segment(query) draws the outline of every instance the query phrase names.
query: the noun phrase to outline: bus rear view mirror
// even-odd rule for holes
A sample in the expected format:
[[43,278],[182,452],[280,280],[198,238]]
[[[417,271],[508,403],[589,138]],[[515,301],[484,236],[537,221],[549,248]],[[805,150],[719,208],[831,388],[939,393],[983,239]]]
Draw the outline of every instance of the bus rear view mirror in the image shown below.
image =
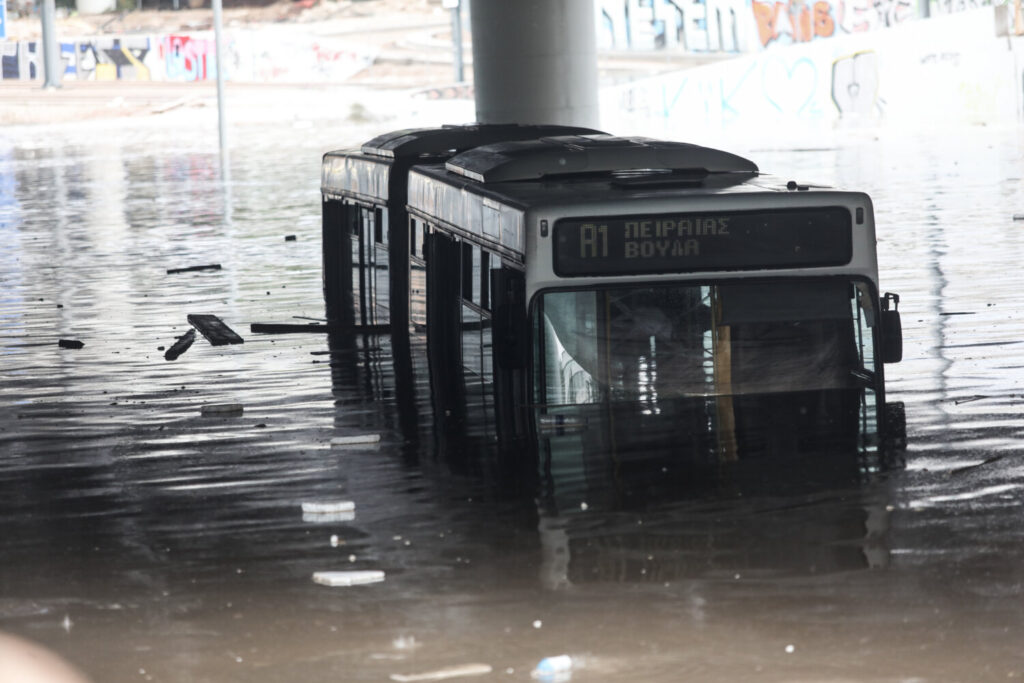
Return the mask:
[[902,361],[903,351],[902,326],[900,312],[896,310],[899,300],[898,295],[886,293],[882,300],[881,323],[881,359],[883,363],[896,363]]

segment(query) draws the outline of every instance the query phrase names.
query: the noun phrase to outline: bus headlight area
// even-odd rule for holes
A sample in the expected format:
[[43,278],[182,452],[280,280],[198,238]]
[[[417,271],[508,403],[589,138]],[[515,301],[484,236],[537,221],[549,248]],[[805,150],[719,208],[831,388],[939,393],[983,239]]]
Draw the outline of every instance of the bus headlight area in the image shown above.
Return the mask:
[[685,143],[617,137],[577,127],[478,125],[397,131],[370,141],[360,149],[326,153],[322,172],[324,296],[329,320],[339,331],[387,327],[394,339],[420,338],[425,344],[398,343],[395,348],[425,348],[427,353],[407,359],[416,374],[427,379],[438,433],[488,433],[506,446],[530,444],[549,460],[560,453],[673,451],[688,462],[713,464],[797,454],[890,455],[904,448],[902,406],[886,402],[884,366],[903,357],[897,295],[880,293],[872,202],[867,194],[793,183],[764,175],[753,162],[727,152]]

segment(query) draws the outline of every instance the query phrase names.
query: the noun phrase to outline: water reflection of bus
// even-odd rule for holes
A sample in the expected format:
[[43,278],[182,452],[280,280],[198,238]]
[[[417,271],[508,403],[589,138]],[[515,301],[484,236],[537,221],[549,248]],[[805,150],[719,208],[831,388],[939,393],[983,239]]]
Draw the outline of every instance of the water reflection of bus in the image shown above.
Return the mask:
[[[718,463],[775,453],[875,450],[882,435],[899,433],[901,426],[886,409],[883,363],[899,360],[901,344],[896,296],[879,294],[872,204],[865,194],[780,183],[763,177],[752,162],[721,151],[686,144],[604,136],[570,135],[469,146],[443,161],[427,158],[408,164],[406,238],[408,274],[391,271],[391,300],[408,295],[408,318],[414,333],[425,335],[435,418],[442,434],[496,435],[506,444],[536,434],[543,449],[568,459],[595,451],[627,454],[669,448],[691,463]],[[370,240],[349,227],[351,253],[328,239],[329,197],[325,189],[325,265],[336,252],[363,287],[379,269],[356,249]],[[369,176],[338,172],[338,160],[325,156],[325,188],[366,183]],[[375,322],[361,288],[359,304],[345,304],[365,325]],[[329,311],[333,290],[325,280]],[[393,212],[399,196],[388,197]]]

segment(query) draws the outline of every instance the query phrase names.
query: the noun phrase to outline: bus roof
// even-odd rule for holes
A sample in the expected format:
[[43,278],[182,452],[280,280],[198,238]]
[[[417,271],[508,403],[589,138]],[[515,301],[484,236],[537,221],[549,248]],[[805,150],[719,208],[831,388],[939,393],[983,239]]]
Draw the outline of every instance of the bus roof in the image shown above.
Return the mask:
[[[412,175],[420,187],[447,187],[462,193],[480,196],[484,202],[497,203],[520,210],[601,201],[624,201],[726,193],[785,192],[789,189],[796,190],[796,185],[772,177],[743,173],[720,173],[712,175],[692,174],[667,171],[563,174],[526,180],[491,182],[482,183],[452,172],[444,165],[437,163],[415,166]],[[428,206],[419,206],[417,195],[410,186],[409,199],[410,205],[431,214]],[[809,190],[812,186],[800,185],[799,190]],[[813,185],[815,189],[834,189]],[[440,211],[435,201],[431,203]]]
[[406,129],[382,134],[364,143],[360,150],[366,154],[390,158],[418,157],[424,155],[455,154],[467,149],[497,142],[555,136],[600,134],[592,129],[572,126],[554,125],[488,124],[474,123],[458,125],[446,125],[439,128]]
[[363,144],[359,150],[340,150],[327,152],[323,158],[321,176],[321,191],[326,194],[356,197],[374,203],[387,201],[391,166],[400,161],[405,166],[420,160],[440,161],[468,149],[501,141],[532,139],[536,137],[598,134],[596,130],[573,126],[551,125],[486,124],[469,124],[393,131],[375,137]]

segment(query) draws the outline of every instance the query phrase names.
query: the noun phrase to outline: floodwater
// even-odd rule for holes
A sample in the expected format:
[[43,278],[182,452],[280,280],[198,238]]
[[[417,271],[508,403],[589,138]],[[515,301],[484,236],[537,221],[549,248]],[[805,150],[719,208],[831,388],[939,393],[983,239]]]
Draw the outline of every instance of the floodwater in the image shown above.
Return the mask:
[[[441,449],[430,430],[429,405],[396,388],[393,355],[384,335],[335,341],[322,334],[253,334],[250,323],[321,319],[318,168],[323,151],[360,140],[311,129],[258,130],[234,145],[229,192],[219,185],[215,138],[196,134],[81,126],[0,139],[0,629],[47,645],[99,682],[374,681],[477,663],[493,669],[470,680],[524,681],[543,657],[571,654],[573,669],[554,681],[955,681],[1006,680],[1024,676],[1024,295],[1024,222],[1012,220],[1024,211],[1024,130],[967,129],[935,133],[857,135],[834,145],[806,150],[740,150],[769,172],[867,191],[875,201],[883,289],[902,295],[905,361],[888,367],[889,399],[906,403],[908,444],[903,467],[796,482],[766,480],[699,490],[646,481],[634,486],[609,462],[607,477],[561,472],[580,505],[550,505],[560,482],[513,476],[488,464],[489,454]],[[216,314],[246,339],[243,345],[213,347],[201,338],[174,363],[162,357],[194,313]],[[381,570],[384,582],[331,588],[312,582],[314,571]],[[352,500],[352,514],[304,516],[301,503]],[[334,438],[379,433],[376,447],[332,447]],[[203,416],[203,405],[242,404],[242,414]],[[168,274],[167,269],[216,263],[222,269]],[[57,339],[81,339],[83,349],[59,349]]]

